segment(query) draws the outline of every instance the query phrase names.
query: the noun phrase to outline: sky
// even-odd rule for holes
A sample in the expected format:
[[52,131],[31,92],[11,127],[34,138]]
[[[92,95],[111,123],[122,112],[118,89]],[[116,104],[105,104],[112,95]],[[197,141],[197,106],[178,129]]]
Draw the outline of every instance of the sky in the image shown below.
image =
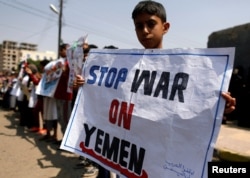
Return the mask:
[[[100,48],[111,45],[115,46],[121,49],[143,48],[137,39],[131,14],[133,9],[140,0],[63,0],[62,19],[61,37],[64,42],[71,44],[82,36],[88,35],[88,43],[97,45]],[[166,9],[167,15],[167,20],[170,24],[170,28],[168,32],[164,37],[163,48],[206,48],[209,35],[213,32],[222,30],[243,24],[250,23],[250,15],[249,10],[250,4],[250,0],[191,0],[157,0],[162,3]],[[52,51],[57,52],[58,44],[58,28],[59,16],[49,8],[52,3],[59,11],[59,0],[0,0],[0,43],[7,40],[37,44],[39,51]]]

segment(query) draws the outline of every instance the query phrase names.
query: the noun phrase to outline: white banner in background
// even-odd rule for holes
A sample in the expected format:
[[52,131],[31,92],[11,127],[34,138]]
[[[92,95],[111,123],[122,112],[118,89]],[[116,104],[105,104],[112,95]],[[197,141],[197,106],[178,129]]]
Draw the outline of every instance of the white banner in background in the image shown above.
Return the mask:
[[59,80],[62,74],[64,66],[65,60],[66,59],[61,58],[60,59],[53,61],[49,62],[45,67],[44,69],[44,73],[38,85],[36,90],[36,94],[49,97],[54,97],[55,91],[57,90],[57,86],[59,82]]
[[70,70],[69,73],[68,87],[67,90],[70,93],[74,92],[73,91],[73,85],[75,77],[75,75],[80,75],[82,71],[84,55],[83,47],[84,43],[86,43],[88,34],[83,37],[81,37],[69,47],[67,49],[67,58],[69,65]]
[[129,178],[143,177],[172,178],[207,178],[207,162],[212,160],[213,148],[217,138],[222,120],[225,103],[221,96],[221,91],[227,91],[233,67],[235,48],[218,48],[216,49],[180,49],[158,50],[91,50],[90,54],[84,67],[85,85],[79,90],[76,102],[62,143],[61,148],[89,158],[110,170]]

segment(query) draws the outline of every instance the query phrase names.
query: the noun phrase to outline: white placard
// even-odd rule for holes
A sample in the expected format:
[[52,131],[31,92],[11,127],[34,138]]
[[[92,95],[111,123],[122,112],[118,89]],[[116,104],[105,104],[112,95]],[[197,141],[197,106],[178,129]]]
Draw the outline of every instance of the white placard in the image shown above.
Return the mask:
[[[57,89],[58,84],[63,71],[65,66],[65,59],[61,58],[60,59],[53,61],[51,61],[45,66],[43,75],[36,89],[36,94],[49,97],[54,97],[55,92]],[[66,80],[65,82],[67,82]]]
[[232,71],[235,48],[218,48],[216,49],[179,49],[157,50],[101,50],[95,49],[91,51],[84,68],[85,85],[79,90],[76,102],[62,143],[61,148],[84,156],[121,175],[131,178],[135,177],[203,178],[207,178],[207,162],[211,160],[214,147],[222,120],[225,102],[221,95],[221,91],[227,91]]

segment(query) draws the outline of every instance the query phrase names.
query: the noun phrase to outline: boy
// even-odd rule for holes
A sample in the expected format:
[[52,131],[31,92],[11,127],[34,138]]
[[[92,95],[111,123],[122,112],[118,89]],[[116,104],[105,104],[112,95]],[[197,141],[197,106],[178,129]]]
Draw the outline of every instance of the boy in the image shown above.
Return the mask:
[[[167,21],[166,17],[166,13],[165,9],[162,4],[158,3],[158,2],[146,0],[147,1],[142,1],[137,4],[134,9],[132,13],[132,18],[134,22],[136,34],[139,41],[144,47],[145,49],[149,49],[156,48],[160,49],[164,46],[162,44],[164,33],[165,35],[168,31],[170,25]],[[226,107],[223,114],[227,114],[235,110],[236,100],[236,99],[231,97],[229,93],[222,92],[223,97],[226,101]]]
[[[170,26],[166,19],[166,13],[164,7],[160,3],[153,1],[140,1],[135,7],[132,13],[132,17],[134,22],[136,34],[139,41],[145,49],[159,49],[163,48],[162,41],[163,43],[163,36],[167,33]],[[235,109],[235,98],[232,98],[229,93],[222,93],[222,95],[225,99],[227,103],[226,108],[224,112],[225,114],[231,112]],[[78,76],[77,79],[77,84],[83,85],[86,81],[81,77],[83,76]]]

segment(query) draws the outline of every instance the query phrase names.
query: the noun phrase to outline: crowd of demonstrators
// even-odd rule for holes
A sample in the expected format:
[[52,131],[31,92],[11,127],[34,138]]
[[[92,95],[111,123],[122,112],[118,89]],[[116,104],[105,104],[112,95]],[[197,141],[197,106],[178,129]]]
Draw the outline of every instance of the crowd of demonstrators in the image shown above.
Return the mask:
[[9,93],[8,92],[9,97],[9,101],[5,103],[9,103],[8,108],[9,109],[16,111],[18,111],[20,115],[19,121],[19,125],[22,126],[26,127],[31,131],[37,132],[41,130],[37,129],[39,128],[39,116],[35,118],[35,112],[36,106],[38,99],[37,95],[35,93],[37,83],[38,85],[39,79],[39,72],[37,68],[34,64],[29,64],[26,62],[22,61],[19,66],[19,73],[15,73],[13,76]]
[[[69,64],[66,53],[69,44],[61,44],[59,52],[60,58],[52,61],[46,60],[41,61],[38,66],[29,63],[25,60],[21,61],[19,67],[18,72],[5,76],[1,75],[1,81],[2,95],[4,99],[4,106],[9,109],[13,109],[19,113],[19,126],[24,127],[30,132],[41,134],[39,141],[44,141],[49,144],[50,143],[58,145],[58,151],[63,151],[59,149],[61,142],[57,136],[58,130],[58,125],[60,125],[62,135],[64,134],[73,108],[79,87],[85,83],[81,75],[76,75],[75,81],[73,83],[73,89],[71,94],[68,90],[68,82],[70,73]],[[50,70],[48,66],[54,66],[62,69],[62,72],[58,80],[58,84],[54,93],[53,97],[44,96],[36,94],[36,90],[44,74]],[[90,176],[97,175],[102,178],[111,177],[115,175],[96,163],[82,156],[79,156],[79,164],[75,165],[72,165],[72,168],[83,169],[82,176]],[[83,65],[91,49],[99,47],[93,44],[83,43]],[[112,45],[104,48],[118,49]],[[56,68],[52,70],[58,70]]]
[[0,72],[0,91],[1,107],[5,109],[14,109],[11,105],[11,95],[10,93],[13,87],[14,86],[17,79],[17,73],[14,71],[7,71],[3,72]]

